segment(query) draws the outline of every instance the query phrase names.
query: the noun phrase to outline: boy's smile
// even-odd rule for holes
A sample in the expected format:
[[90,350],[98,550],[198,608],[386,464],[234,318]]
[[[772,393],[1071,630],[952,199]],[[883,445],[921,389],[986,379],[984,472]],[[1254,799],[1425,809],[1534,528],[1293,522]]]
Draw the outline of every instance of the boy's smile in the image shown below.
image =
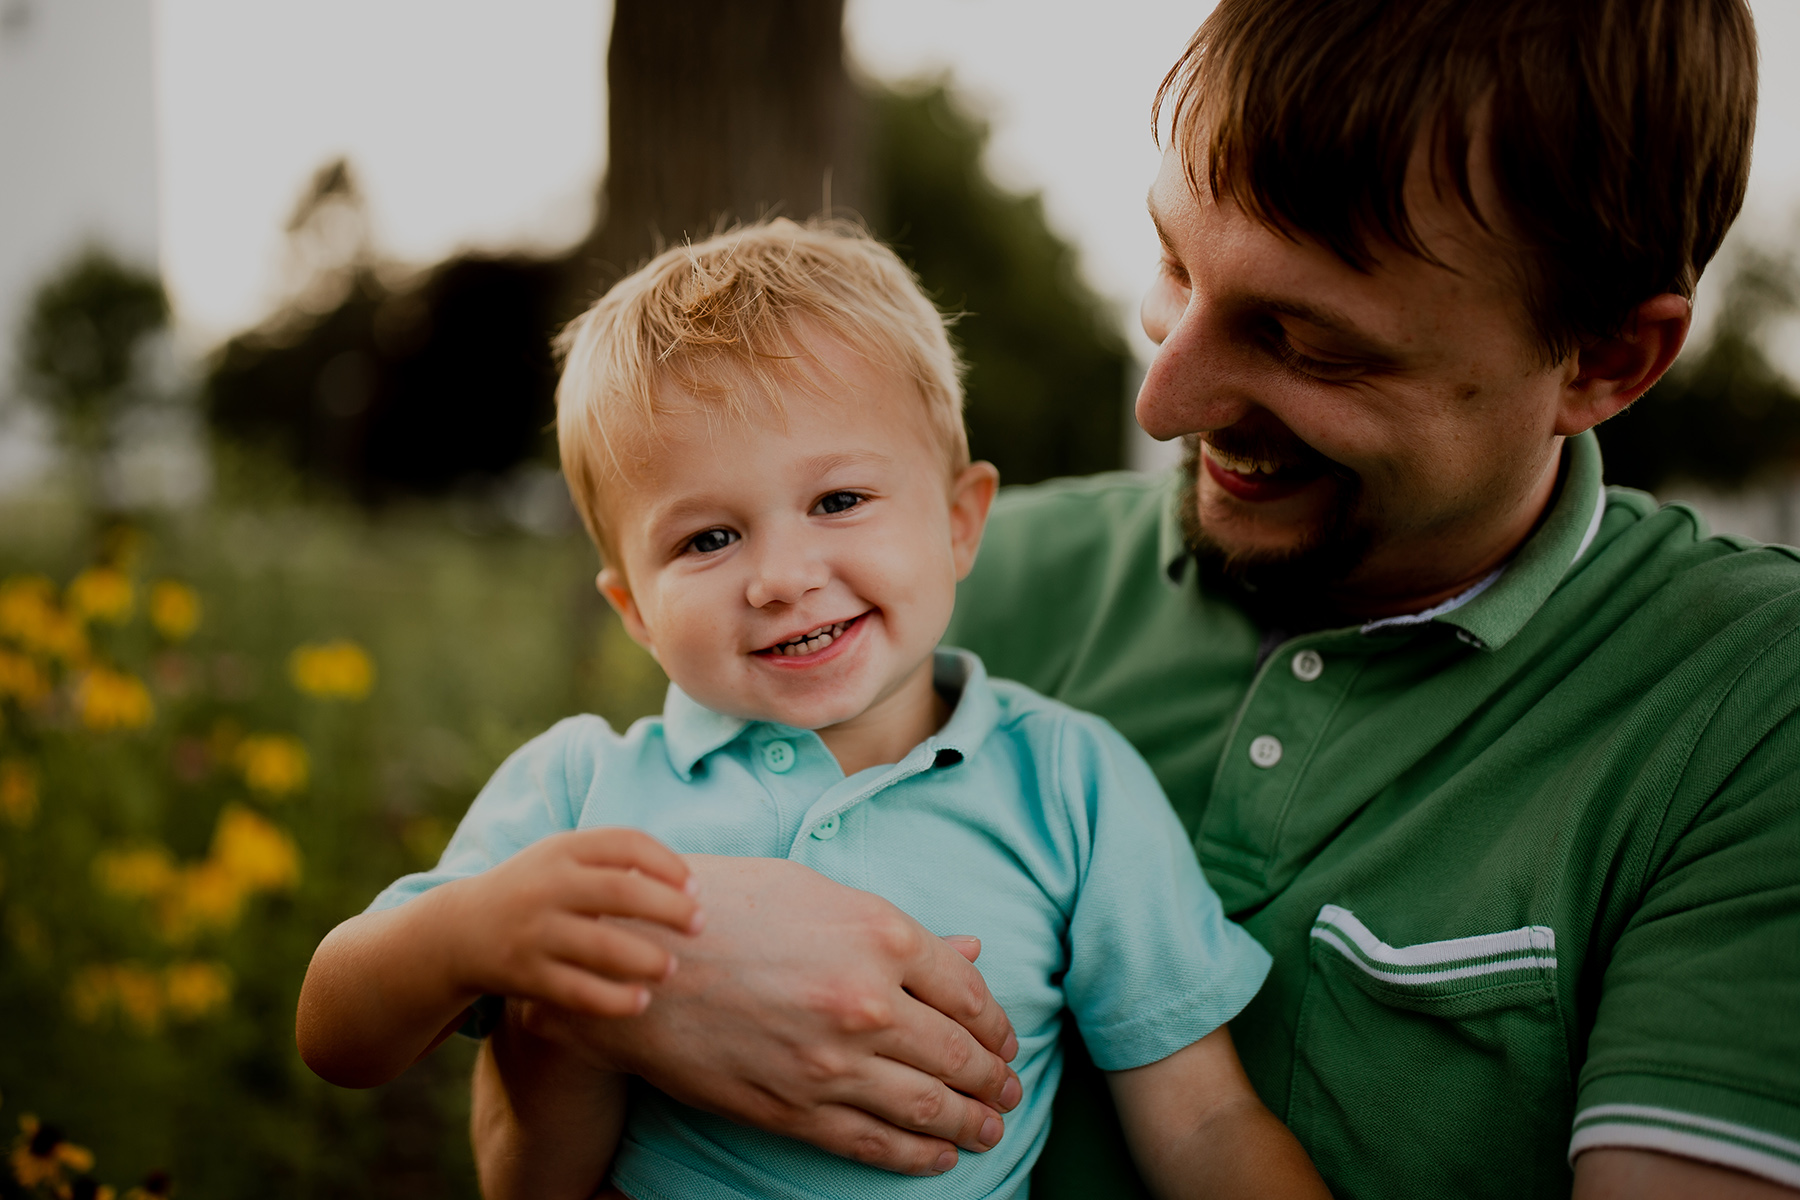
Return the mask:
[[942,717],[931,684],[931,656],[950,617],[956,582],[971,567],[996,478],[991,466],[979,463],[953,474],[910,378],[880,369],[827,337],[815,336],[799,379],[746,421],[721,420],[716,406],[680,395],[668,395],[645,454],[611,483],[607,500],[620,558],[601,573],[599,585],[634,637],[652,650],[672,680],[702,705],[729,715],[818,730],[847,772],[897,758],[936,729]]

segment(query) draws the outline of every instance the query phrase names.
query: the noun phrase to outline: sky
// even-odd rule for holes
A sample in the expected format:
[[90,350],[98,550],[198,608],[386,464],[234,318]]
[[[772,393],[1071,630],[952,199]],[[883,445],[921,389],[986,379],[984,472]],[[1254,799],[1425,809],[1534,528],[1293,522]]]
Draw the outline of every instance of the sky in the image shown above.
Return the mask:
[[[282,227],[313,170],[333,156],[348,155],[369,200],[376,246],[387,256],[423,265],[461,248],[555,248],[586,229],[604,162],[604,51],[610,12],[603,0],[512,0],[503,7],[478,0],[346,0],[245,4],[238,0],[155,0],[155,50],[162,266],[184,328],[199,346],[258,321],[284,294]],[[846,35],[856,68],[888,81],[946,73],[993,129],[988,166],[1007,187],[1042,192],[1051,223],[1078,247],[1088,278],[1112,304],[1141,357],[1149,352],[1132,316],[1157,254],[1142,199],[1157,164],[1148,118],[1155,87],[1211,4],[1197,0],[847,0]],[[1766,69],[1751,194],[1738,237],[1778,238],[1789,230],[1800,196],[1800,74]],[[1800,56],[1800,2],[1754,0],[1766,65]]]

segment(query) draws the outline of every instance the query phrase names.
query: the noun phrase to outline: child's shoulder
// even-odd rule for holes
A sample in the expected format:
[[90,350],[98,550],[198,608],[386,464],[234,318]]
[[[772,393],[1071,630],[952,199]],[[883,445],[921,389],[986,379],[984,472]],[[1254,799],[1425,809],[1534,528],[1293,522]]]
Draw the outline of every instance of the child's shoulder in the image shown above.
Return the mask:
[[1139,765],[1147,775],[1150,771],[1139,753],[1109,721],[1094,713],[1079,709],[1018,682],[1005,679],[988,680],[999,709],[996,732],[1025,747],[1040,761],[1055,761],[1063,773],[1074,772],[1084,779],[1116,773],[1121,760],[1134,775]]
[[524,768],[535,774],[554,770],[578,790],[599,773],[634,766],[656,766],[667,761],[661,716],[640,718],[623,731],[616,730],[605,718],[594,714],[576,714],[562,719],[530,739],[510,755],[502,770]]

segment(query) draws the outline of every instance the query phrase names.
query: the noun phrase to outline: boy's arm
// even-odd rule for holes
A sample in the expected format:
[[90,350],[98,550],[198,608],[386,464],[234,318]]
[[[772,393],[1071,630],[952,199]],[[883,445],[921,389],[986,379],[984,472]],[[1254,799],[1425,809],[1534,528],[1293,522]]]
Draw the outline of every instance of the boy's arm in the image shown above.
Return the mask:
[[1222,1197],[1287,1197],[1329,1200],[1330,1194],[1293,1134],[1263,1105],[1243,1071],[1226,1027],[1221,1026],[1208,1036],[1159,1061],[1141,1067],[1108,1073],[1109,1082],[1133,1158],[1157,1200]]
[[451,1033],[469,1004],[483,994],[527,996],[603,1017],[640,1013],[650,997],[644,982],[665,978],[675,965],[669,951],[607,916],[648,919],[687,934],[699,929],[699,912],[682,859],[647,835],[624,829],[591,829],[552,835],[482,873],[441,885],[394,909],[361,914],[334,929],[316,951],[301,991],[296,1028],[300,1053],[315,1073],[342,1086],[371,1087],[393,1078]]

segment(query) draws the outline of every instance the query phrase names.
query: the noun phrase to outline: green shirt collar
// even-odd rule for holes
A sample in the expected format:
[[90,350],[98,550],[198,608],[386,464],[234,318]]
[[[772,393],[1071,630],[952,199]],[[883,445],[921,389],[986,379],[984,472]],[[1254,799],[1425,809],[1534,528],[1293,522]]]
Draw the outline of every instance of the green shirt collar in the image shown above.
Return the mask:
[[[1545,602],[1596,537],[1605,508],[1602,462],[1597,437],[1591,430],[1565,442],[1567,472],[1556,501],[1542,524],[1511,561],[1455,598],[1418,614],[1375,622],[1363,627],[1364,632],[1436,622],[1455,627],[1464,640],[1481,648],[1497,649],[1509,642]],[[1180,507],[1184,491],[1179,471],[1174,473],[1165,497],[1159,531],[1159,560],[1172,587],[1182,585],[1191,559],[1183,534]]]

